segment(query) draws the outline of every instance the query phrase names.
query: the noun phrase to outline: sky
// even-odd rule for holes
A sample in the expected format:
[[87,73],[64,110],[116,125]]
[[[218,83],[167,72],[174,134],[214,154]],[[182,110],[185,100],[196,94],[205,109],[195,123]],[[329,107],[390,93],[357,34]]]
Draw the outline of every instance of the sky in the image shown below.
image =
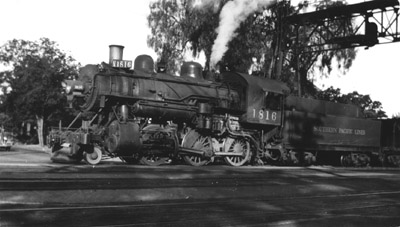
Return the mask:
[[155,57],[154,51],[148,48],[146,40],[150,31],[148,27],[146,18],[149,13],[149,0],[46,0],[0,0],[0,16],[2,23],[2,30],[0,33],[0,45],[14,38],[34,41],[42,37],[46,37],[58,43],[60,48],[68,53],[83,65],[90,64],[97,64],[103,61],[108,63],[109,45],[113,44],[125,46],[124,53],[124,59],[134,59],[137,55],[144,54],[148,54]]
[[[0,0],[0,17],[2,24],[0,34],[0,46],[13,38],[35,41],[42,37],[46,37],[58,43],[60,49],[65,51],[83,65],[88,64],[96,64],[108,61],[108,46],[113,44],[125,46],[124,53],[124,60],[134,60],[139,54],[147,54],[156,59],[154,51],[147,47],[147,37],[150,32],[146,18],[149,13],[149,6],[150,0],[25,0]],[[333,86],[341,89],[342,93],[357,91],[362,94],[369,94],[373,100],[381,101],[384,109],[390,118],[393,114],[400,114],[400,85],[399,61],[396,54],[400,52],[400,43],[377,45],[367,50],[363,48],[357,48],[358,52],[357,57],[349,71],[344,75],[334,72],[329,79],[318,80],[317,84],[322,88]],[[364,2],[364,0],[347,0],[349,4]]]

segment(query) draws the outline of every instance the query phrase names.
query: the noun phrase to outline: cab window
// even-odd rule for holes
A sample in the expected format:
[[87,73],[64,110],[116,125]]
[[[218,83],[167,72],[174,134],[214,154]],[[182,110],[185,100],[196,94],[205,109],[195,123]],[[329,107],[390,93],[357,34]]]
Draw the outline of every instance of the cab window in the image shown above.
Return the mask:
[[265,92],[265,105],[266,109],[275,110],[281,110],[281,105],[282,95],[277,93],[269,92]]

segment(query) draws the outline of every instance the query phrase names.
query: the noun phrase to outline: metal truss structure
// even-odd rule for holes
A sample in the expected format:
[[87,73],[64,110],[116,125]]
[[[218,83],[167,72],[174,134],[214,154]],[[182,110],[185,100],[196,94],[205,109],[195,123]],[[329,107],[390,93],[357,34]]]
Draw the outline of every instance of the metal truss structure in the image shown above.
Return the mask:
[[[299,71],[307,72],[322,52],[338,50],[349,48],[364,47],[368,48],[378,44],[392,43],[400,41],[399,17],[399,0],[374,0],[366,2],[350,5],[342,5],[312,12],[287,16],[283,16],[279,26],[278,50],[279,56],[275,56],[278,61],[276,73],[278,79],[281,75],[281,66],[292,62],[296,73],[298,91],[298,95],[302,96],[302,85],[304,81],[304,74]],[[308,62],[312,64],[309,65],[303,65]]]
[[[294,39],[294,46],[302,45],[303,52],[313,51],[321,51],[333,49],[340,49],[364,46],[369,47],[380,44],[396,42],[400,41],[399,18],[399,0],[374,0],[357,4],[334,7],[314,12],[294,15],[284,18],[284,22],[295,31],[297,35]],[[300,40],[300,37],[305,38],[308,40]]]

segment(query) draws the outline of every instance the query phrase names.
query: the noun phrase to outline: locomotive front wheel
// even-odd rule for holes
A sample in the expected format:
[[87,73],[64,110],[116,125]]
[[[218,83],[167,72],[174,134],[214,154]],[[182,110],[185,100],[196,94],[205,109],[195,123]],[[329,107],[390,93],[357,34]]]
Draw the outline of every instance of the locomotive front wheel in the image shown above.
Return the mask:
[[243,139],[236,139],[228,138],[227,143],[228,144],[226,152],[237,153],[239,153],[243,155],[241,156],[228,156],[224,157],[225,162],[230,165],[233,166],[241,166],[245,164],[250,158],[251,157],[250,146],[249,142]]
[[[211,137],[202,135],[195,130],[190,130],[185,136],[182,142],[182,146],[184,147],[198,150],[203,151],[209,154],[212,153],[212,141]],[[184,155],[183,158],[186,163],[193,166],[203,166],[209,163],[212,159],[198,155],[192,154],[188,154],[190,155]]]
[[102,157],[102,152],[100,148],[96,147],[94,147],[92,153],[84,152],[83,157],[84,155],[84,159],[88,164],[92,165],[96,165],[101,161]]

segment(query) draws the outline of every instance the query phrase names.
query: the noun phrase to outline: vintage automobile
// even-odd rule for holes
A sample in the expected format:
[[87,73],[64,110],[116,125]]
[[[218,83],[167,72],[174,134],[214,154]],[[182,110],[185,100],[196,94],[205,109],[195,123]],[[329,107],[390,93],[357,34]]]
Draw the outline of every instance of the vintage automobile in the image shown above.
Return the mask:
[[5,131],[4,128],[1,128],[0,133],[0,149],[3,150],[9,151],[14,144],[13,134],[10,132]]

